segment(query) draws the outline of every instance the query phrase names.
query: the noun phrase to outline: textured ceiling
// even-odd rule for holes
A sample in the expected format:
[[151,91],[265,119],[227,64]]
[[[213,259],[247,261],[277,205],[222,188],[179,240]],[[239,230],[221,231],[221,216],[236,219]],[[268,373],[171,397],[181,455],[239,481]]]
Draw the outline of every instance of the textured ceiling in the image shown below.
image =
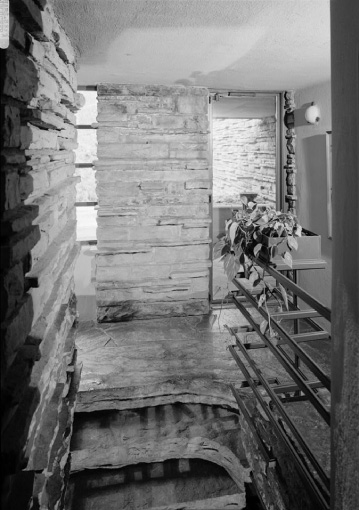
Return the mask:
[[83,85],[104,82],[120,83],[201,85],[213,88],[230,88],[240,90],[272,90],[297,89],[330,79],[330,53],[329,0],[75,0],[52,0],[61,23],[72,41],[79,55],[79,84]]

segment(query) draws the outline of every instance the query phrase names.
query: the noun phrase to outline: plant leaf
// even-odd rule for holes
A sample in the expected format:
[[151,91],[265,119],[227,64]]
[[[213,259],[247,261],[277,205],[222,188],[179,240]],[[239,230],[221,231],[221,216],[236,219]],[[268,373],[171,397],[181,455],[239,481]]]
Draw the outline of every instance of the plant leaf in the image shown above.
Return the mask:
[[262,244],[260,243],[259,243],[254,247],[253,252],[254,256],[256,257],[258,253],[261,249],[262,248]]
[[301,226],[297,224],[294,229],[294,233],[297,237],[301,237],[302,235],[302,228]]
[[281,292],[284,303],[287,310],[289,310],[288,302],[288,298],[286,290],[283,285],[282,286],[279,282],[279,288]]
[[265,320],[263,320],[260,325],[260,330],[263,335],[264,335],[266,331],[268,326],[268,322]]
[[217,242],[216,243],[213,248],[213,258],[216,259],[222,256],[222,250],[225,245],[225,241],[224,237]]
[[265,293],[262,293],[259,298],[258,303],[258,308],[260,308],[266,301],[266,297]]
[[257,279],[259,275],[258,274],[256,270],[253,270],[250,275],[249,278],[249,282],[253,284]]
[[238,222],[232,222],[232,223],[229,227],[228,231],[230,240],[231,240],[231,244],[233,244],[236,234],[236,231],[238,226]]
[[290,249],[298,250],[298,242],[296,238],[292,236],[288,236],[287,239],[287,244]]
[[292,267],[292,261],[293,261],[292,257],[289,252],[288,253],[287,251],[283,253],[281,257],[285,264],[287,264],[291,269]]
[[229,254],[230,252],[230,247],[229,245],[225,243],[221,251],[221,255]]

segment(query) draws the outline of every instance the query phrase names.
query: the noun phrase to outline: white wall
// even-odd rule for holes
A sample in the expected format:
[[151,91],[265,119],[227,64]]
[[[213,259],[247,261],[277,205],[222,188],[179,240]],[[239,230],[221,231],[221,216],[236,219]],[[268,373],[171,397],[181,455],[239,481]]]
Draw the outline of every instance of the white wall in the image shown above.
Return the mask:
[[[326,269],[301,271],[299,283],[311,294],[324,304],[331,307],[332,240],[328,238],[327,195],[326,131],[332,130],[331,115],[331,83],[328,81],[308,88],[296,91],[295,96],[296,107],[295,114],[295,125],[297,137],[296,149],[297,171],[297,211],[300,223],[306,228],[321,236],[322,250],[322,257],[327,263]],[[318,124],[314,125],[306,123],[304,116],[305,108],[313,101],[320,107],[321,118]]]

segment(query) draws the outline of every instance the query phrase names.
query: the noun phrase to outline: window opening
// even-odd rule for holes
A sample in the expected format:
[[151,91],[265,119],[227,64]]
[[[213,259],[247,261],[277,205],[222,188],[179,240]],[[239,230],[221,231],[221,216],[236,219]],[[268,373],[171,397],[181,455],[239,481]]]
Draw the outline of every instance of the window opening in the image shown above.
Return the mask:
[[77,240],[83,244],[90,242],[93,244],[96,240],[96,214],[97,200],[94,162],[97,158],[97,94],[96,90],[81,90],[81,94],[85,97],[85,104],[76,114],[76,118],[78,138],[78,146],[75,152],[75,160],[76,170],[75,175],[81,178],[80,182],[76,186],[76,203],[77,225]]
[[96,190],[95,168],[94,163],[97,159],[97,92],[95,87],[89,90],[79,87],[78,89],[85,99],[85,103],[82,108],[77,111],[76,116],[77,138],[78,146],[75,152],[75,173],[80,179],[76,186],[76,196],[77,240],[82,246],[75,270],[75,290],[77,297],[77,307],[80,320],[94,320],[96,316],[95,289],[95,256],[97,252],[97,241],[96,237],[97,223],[97,208],[98,202]]

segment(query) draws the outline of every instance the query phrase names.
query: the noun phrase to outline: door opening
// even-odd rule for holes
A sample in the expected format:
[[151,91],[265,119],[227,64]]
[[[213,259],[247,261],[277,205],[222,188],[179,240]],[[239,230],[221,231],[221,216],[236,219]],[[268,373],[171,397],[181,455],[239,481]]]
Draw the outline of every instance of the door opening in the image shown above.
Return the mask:
[[[213,246],[225,232],[225,221],[232,218],[236,211],[241,208],[241,196],[246,195],[248,199],[270,204],[280,209],[282,205],[281,158],[280,127],[279,119],[280,93],[238,93],[228,92],[224,94],[215,93],[212,97],[210,112],[211,118],[212,173],[213,181],[212,212],[212,234]],[[230,292],[236,288],[228,281],[220,259],[213,260],[213,249],[212,252],[211,299],[213,303],[230,300]]]

